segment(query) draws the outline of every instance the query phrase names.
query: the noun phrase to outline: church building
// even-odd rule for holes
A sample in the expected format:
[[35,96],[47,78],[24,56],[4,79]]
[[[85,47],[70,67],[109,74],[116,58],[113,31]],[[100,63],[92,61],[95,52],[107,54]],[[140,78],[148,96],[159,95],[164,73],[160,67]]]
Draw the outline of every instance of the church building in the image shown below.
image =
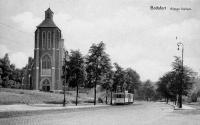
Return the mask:
[[48,8],[45,12],[45,18],[42,22],[42,23],[38,25],[36,30],[35,33],[35,37],[34,58],[34,63],[32,75],[32,89],[46,91],[52,91],[61,90],[62,88],[62,78],[61,80],[62,72],[63,59],[64,47],[64,41],[62,38],[61,31],[55,24],[53,20],[53,14],[54,14],[50,8]]

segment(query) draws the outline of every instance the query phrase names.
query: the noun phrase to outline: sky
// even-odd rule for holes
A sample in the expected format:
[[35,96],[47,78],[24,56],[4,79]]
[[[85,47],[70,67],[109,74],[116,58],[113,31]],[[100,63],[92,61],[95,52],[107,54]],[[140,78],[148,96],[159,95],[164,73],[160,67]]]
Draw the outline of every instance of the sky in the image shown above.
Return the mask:
[[[106,45],[106,51],[110,56],[112,63],[116,62],[124,68],[131,68],[137,71],[143,81],[149,79],[156,82],[163,74],[171,70],[171,64],[174,60],[174,56],[180,56],[182,52],[177,50],[177,42],[182,42],[184,45],[184,64],[192,68],[196,72],[200,72],[200,22],[200,0],[0,0],[0,57],[3,57],[5,53],[8,53],[12,64],[13,62],[19,69],[27,64],[29,55],[33,57],[34,47],[34,31],[36,30],[36,26],[40,24],[44,18],[44,11],[50,7],[54,14],[54,22],[62,31],[62,36],[64,39],[65,48],[68,50],[75,50],[79,49],[85,56],[87,54],[90,47],[93,43],[98,43],[102,40]],[[160,6],[167,8],[163,10],[150,9],[151,6]],[[172,10],[169,8],[186,8],[189,10]],[[176,41],[176,35],[178,38]]]

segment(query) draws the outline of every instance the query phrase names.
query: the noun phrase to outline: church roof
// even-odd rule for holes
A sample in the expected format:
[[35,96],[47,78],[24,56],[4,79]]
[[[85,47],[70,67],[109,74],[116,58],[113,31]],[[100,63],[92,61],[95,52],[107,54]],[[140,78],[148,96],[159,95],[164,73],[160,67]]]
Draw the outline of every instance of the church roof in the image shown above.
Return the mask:
[[36,27],[57,27],[54,22],[53,19],[53,13],[49,7],[45,12],[45,19],[42,21],[43,22]]
[[57,27],[53,21],[54,20],[45,20],[47,19],[43,20],[43,22],[36,27]]

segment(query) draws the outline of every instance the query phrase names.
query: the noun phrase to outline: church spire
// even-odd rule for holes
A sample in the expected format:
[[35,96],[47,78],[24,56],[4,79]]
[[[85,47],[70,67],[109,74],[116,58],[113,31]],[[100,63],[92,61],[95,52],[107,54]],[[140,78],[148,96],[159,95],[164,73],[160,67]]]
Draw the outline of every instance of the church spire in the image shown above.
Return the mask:
[[39,27],[57,27],[54,22],[53,19],[53,14],[54,14],[52,10],[49,8],[45,11],[45,18],[40,25],[36,26]]
[[53,13],[51,9],[49,7],[45,12],[45,19],[49,19],[53,20]]

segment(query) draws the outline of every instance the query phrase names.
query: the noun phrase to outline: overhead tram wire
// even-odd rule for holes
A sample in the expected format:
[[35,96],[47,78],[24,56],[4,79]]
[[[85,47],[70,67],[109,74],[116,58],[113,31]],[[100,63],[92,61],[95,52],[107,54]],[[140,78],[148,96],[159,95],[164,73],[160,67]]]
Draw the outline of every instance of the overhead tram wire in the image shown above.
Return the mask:
[[[9,28],[10,29],[14,31],[19,33],[26,34],[26,36],[28,36],[32,38],[33,38],[33,35],[27,32],[25,32],[14,27],[10,25],[0,22],[0,26],[3,27]],[[9,38],[1,35],[0,35],[0,38],[5,39],[3,40],[14,42],[19,41],[17,40],[10,39],[10,36]]]
[[0,38],[5,40],[8,41],[12,42],[16,44],[19,44],[15,42],[20,40],[14,40],[7,37],[1,36],[0,37]]
[[25,32],[21,30],[17,29],[17,28],[7,24],[0,22],[0,26],[3,26],[15,31],[19,32],[24,34],[24,33],[32,37],[34,36],[30,33],[26,32]]

